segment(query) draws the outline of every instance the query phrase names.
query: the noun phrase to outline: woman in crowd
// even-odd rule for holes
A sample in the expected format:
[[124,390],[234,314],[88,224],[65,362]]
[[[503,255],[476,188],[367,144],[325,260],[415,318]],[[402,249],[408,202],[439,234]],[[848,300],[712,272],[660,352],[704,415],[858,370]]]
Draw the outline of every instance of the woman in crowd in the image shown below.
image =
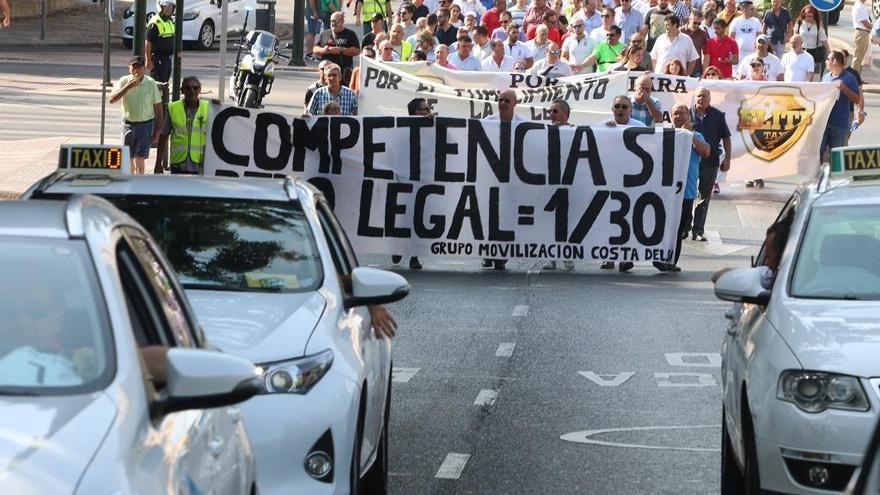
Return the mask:
[[462,26],[462,22],[464,19],[461,13],[461,7],[457,4],[453,4],[450,8],[450,22],[454,27],[458,28]]
[[702,79],[714,80],[718,80],[722,79],[720,70],[714,66],[709,66],[703,71]]
[[625,58],[623,52],[621,54],[622,59],[618,65],[614,67],[614,71],[647,71],[648,67],[647,62],[649,59],[646,55],[644,47],[639,46],[631,46],[626,51]]
[[760,58],[756,57],[751,61],[750,65],[750,69],[747,75],[742,80],[763,81],[767,80],[764,73],[764,65]]
[[668,61],[668,62],[664,68],[663,73],[672,75],[681,76],[686,76],[685,69],[680,60],[675,58]]
[[418,33],[417,38],[417,43],[414,49],[420,50],[426,54],[427,60],[433,62],[435,59],[434,50],[435,52],[435,39],[432,33],[428,30],[423,30]]
[[822,22],[820,15],[816,8],[809,4],[803,7],[800,14],[797,19],[794,28],[795,32],[801,35],[803,39],[803,48],[812,55],[815,63],[815,68],[814,72],[820,76],[822,73],[822,66],[829,51],[828,46],[828,40]]

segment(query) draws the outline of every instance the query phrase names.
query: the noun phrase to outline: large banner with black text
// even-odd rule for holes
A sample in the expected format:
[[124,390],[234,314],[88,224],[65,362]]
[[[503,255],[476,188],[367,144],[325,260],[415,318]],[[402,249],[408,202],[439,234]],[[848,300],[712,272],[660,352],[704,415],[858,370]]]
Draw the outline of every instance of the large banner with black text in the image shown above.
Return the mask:
[[[819,166],[819,149],[827,120],[839,92],[832,83],[802,83],[750,81],[706,80],[661,74],[651,74],[653,85],[652,95],[659,100],[666,125],[670,123],[669,112],[674,104],[694,105],[695,91],[701,85],[711,90],[711,105],[724,112],[731,137],[731,167],[726,180],[733,181],[799,175],[809,177],[815,176]],[[556,79],[521,73],[496,73],[456,71],[425,63],[382,63],[365,58],[362,67],[360,115],[405,115],[407,100],[424,96],[443,117],[477,118],[497,112],[497,94],[501,89],[514,88],[517,92],[517,114],[527,120],[549,121],[549,105],[556,98],[566,99],[572,109],[571,124],[592,125],[610,117],[613,97],[623,94],[633,94],[635,81],[641,72],[612,72]],[[621,84],[621,77],[626,78],[626,85]]]
[[305,119],[267,111],[213,105],[204,174],[212,176],[255,177],[300,176],[322,190],[358,251],[383,254],[472,256],[476,257],[632,261],[639,262],[670,261],[675,245],[692,139],[691,132],[669,128],[556,127],[537,122],[508,123],[444,117],[312,117]]

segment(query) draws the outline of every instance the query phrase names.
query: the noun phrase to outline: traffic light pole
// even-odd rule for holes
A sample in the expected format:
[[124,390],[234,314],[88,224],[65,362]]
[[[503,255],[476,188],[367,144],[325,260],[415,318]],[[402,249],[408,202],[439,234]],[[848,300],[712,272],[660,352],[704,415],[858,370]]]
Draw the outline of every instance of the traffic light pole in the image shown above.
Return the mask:
[[305,0],[294,0],[293,25],[292,55],[289,62],[289,66],[296,66],[301,67],[305,66],[303,55],[304,29],[304,4]]
[[132,50],[133,55],[144,56],[144,44],[147,4],[147,0],[135,0],[135,15],[133,27]]

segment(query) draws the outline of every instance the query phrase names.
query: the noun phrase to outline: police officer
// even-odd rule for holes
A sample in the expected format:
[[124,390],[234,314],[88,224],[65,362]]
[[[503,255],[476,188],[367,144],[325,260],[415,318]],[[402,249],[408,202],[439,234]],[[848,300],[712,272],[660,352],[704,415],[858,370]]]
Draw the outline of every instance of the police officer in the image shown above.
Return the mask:
[[382,14],[386,18],[390,18],[392,14],[391,0],[357,0],[355,9],[356,25],[363,25],[363,34],[366,35],[372,30],[371,25],[371,21],[376,13]]
[[169,104],[168,109],[168,128],[170,132],[170,170],[172,174],[196,174],[201,172],[205,147],[208,118],[208,101],[199,99],[201,85],[199,79],[194,76],[188,76],[181,82],[181,91],[184,97]]
[[[174,49],[175,31],[175,25],[172,17],[176,4],[175,0],[157,0],[157,14],[152,17],[147,24],[147,31],[145,41],[145,51],[146,69],[154,80],[160,84],[162,95],[163,104],[168,105],[168,91],[167,84],[172,74],[172,57]],[[157,157],[155,171],[160,174],[167,164],[167,141],[164,131],[157,145]]]

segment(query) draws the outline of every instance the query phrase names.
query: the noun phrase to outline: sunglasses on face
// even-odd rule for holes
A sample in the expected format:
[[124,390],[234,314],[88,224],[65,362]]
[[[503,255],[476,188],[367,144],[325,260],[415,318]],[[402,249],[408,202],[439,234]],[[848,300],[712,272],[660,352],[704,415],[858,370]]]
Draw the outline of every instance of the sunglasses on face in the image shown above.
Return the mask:
[[552,50],[547,53],[549,53],[553,55],[559,55],[561,54],[561,50]]
[[573,27],[578,28],[584,28],[584,25],[582,24],[576,24],[574,25],[573,26]]

